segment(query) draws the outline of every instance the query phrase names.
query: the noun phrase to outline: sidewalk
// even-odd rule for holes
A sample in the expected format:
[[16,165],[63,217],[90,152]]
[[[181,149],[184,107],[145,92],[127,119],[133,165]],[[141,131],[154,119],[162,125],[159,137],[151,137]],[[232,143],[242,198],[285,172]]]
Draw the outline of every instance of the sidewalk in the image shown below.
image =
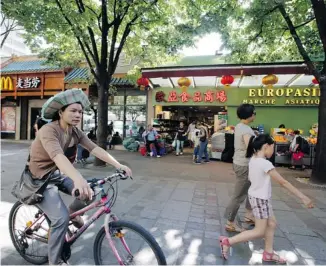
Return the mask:
[[[237,245],[233,249],[233,254],[226,263],[220,257],[220,251],[217,238],[221,235],[229,235],[224,229],[225,220],[223,217],[225,209],[232,194],[235,180],[232,165],[216,161],[203,165],[195,165],[191,163],[191,156],[182,156],[176,157],[172,155],[160,158],[143,157],[136,153],[121,151],[111,151],[118,160],[131,166],[134,173],[134,180],[123,181],[119,182],[119,196],[113,211],[122,219],[130,220],[140,224],[152,232],[163,249],[169,264],[262,264],[261,255],[263,248],[263,241],[259,240]],[[289,264],[298,265],[306,264],[315,265],[326,264],[326,192],[295,181],[294,176],[304,177],[305,173],[291,171],[287,169],[280,169],[281,173],[290,181],[315,200],[316,208],[312,210],[306,209],[295,199],[278,186],[273,186],[273,205],[278,224],[275,240],[275,250],[279,252],[289,260]],[[94,239],[103,221],[99,221],[96,226],[90,229],[76,243],[72,251],[71,264],[94,264],[92,251]],[[2,247],[2,264],[26,264],[13,249],[9,239]],[[89,167],[80,170],[85,177],[105,175],[113,170],[109,167],[99,168]],[[0,223],[4,233],[10,204],[6,203],[7,208],[1,207],[1,215],[6,223]],[[244,211],[243,206],[239,213],[241,218]]]

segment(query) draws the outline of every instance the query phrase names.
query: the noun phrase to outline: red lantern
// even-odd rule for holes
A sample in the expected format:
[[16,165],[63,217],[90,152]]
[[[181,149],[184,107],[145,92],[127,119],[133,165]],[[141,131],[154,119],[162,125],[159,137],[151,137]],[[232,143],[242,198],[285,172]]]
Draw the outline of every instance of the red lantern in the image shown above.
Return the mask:
[[312,81],[315,85],[319,84],[318,80],[314,77],[312,80]]
[[140,90],[144,90],[146,86],[147,88],[149,85],[149,80],[146,78],[141,78],[143,77],[140,78],[137,80],[137,84],[140,86]]
[[226,86],[230,86],[234,81],[234,77],[230,75],[225,75],[225,76],[223,75],[221,79],[221,83]]

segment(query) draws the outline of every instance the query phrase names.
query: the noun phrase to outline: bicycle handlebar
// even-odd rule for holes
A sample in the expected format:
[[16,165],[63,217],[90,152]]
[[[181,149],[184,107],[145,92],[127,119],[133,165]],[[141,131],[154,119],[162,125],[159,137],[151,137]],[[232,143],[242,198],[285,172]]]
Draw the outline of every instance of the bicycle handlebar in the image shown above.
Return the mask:
[[[107,182],[111,182],[114,178],[118,178],[121,180],[127,180],[128,178],[132,179],[132,177],[127,176],[125,171],[123,170],[116,170],[116,173],[112,175],[99,180],[96,179],[91,181],[90,184],[91,189],[95,188],[96,186],[105,184]],[[81,196],[80,195],[80,193],[78,189],[77,188],[74,192],[74,196],[77,197]]]

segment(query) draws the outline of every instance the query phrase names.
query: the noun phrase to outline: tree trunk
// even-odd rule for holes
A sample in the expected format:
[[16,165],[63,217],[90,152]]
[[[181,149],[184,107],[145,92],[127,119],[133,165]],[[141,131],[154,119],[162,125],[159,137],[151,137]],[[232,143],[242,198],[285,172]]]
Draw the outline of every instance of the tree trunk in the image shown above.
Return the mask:
[[321,93],[319,106],[318,125],[318,132],[315,159],[311,179],[312,183],[326,183],[326,122],[325,124],[326,118],[326,77],[322,78],[319,85]]
[[123,114],[123,139],[127,138],[126,137],[126,116],[127,114],[126,115],[127,109],[126,111],[127,107],[126,109],[127,99],[127,95],[126,88],[124,88],[124,99]]
[[[107,147],[106,142],[107,144],[107,140],[108,108],[108,85],[110,82],[107,77],[106,75],[102,75],[98,84],[97,82],[98,90],[98,123],[97,138],[97,142],[98,146],[106,150]],[[96,166],[101,166],[105,165],[105,162],[101,161],[100,159],[96,158],[94,164]]]

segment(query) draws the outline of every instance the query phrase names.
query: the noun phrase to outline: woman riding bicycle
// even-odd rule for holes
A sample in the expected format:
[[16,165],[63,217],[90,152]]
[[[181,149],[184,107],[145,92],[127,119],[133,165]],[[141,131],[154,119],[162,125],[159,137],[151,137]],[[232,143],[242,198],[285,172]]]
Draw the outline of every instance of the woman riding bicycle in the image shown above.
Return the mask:
[[[49,264],[52,265],[64,264],[60,257],[66,234],[69,222],[69,214],[77,211],[85,206],[84,200],[91,200],[93,195],[93,191],[80,173],[72,164],[73,160],[69,160],[67,157],[71,158],[71,154],[76,154],[77,146],[79,143],[93,155],[118,169],[124,170],[128,176],[132,176],[131,170],[126,166],[121,164],[103,149],[98,146],[90,140],[77,126],[81,122],[83,109],[89,106],[90,102],[82,90],[72,89],[60,93],[49,99],[42,107],[42,116],[46,119],[52,119],[52,122],[42,127],[39,131],[36,138],[31,145],[29,167],[31,173],[35,179],[45,180],[49,178],[49,184],[43,194],[43,200],[37,205],[47,216],[51,222],[50,233],[48,243],[48,248]],[[62,200],[58,192],[60,190],[70,195],[78,189],[80,193],[79,199],[75,199],[68,209]],[[83,222],[82,217],[78,216],[72,221],[75,226],[79,228],[83,226]]]

